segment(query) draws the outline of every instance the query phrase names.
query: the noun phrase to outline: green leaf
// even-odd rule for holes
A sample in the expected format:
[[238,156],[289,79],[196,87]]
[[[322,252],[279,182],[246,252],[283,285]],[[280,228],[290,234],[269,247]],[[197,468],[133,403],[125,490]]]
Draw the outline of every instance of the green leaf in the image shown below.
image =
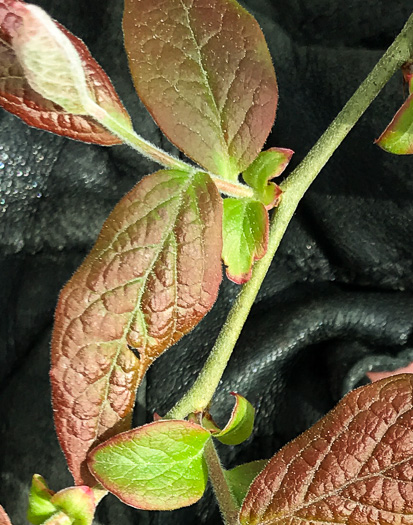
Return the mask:
[[245,497],[252,482],[255,478],[263,469],[269,460],[258,460],[240,465],[228,471],[224,471],[225,477],[232,493],[240,508]]
[[45,521],[56,513],[58,509],[51,501],[54,492],[49,489],[43,477],[37,474],[35,474],[32,479],[32,483],[29,494],[29,503],[27,515],[28,521],[35,525],[41,525]]
[[69,523],[72,525],[91,525],[93,520],[95,509],[97,504],[103,495],[102,489],[92,489],[87,486],[70,487],[55,493],[49,489],[44,478],[37,474],[33,476],[31,489],[29,495],[29,505],[27,514],[27,518],[33,525]]
[[93,520],[96,504],[93,489],[86,486],[80,486],[78,487],[71,487],[60,491],[53,496],[51,501],[60,509],[64,511],[66,515],[70,517],[72,525],[91,525]]
[[227,198],[223,200],[223,241],[222,258],[227,268],[227,277],[234,282],[238,284],[242,284],[248,281],[251,277],[253,262],[263,257],[267,250],[269,222],[268,219],[268,213],[262,203],[257,201],[245,198],[241,199]]
[[254,423],[255,409],[244,397],[237,393],[231,391],[231,395],[235,396],[236,400],[230,419],[222,431],[220,430],[208,416],[203,420],[203,426],[211,431],[212,435],[225,445],[237,445],[249,438],[252,432]]
[[196,424],[182,420],[160,420],[118,435],[94,449],[89,455],[89,468],[102,485],[128,505],[145,510],[172,510],[193,504],[201,498],[205,489],[208,475],[203,453],[205,445],[211,437],[209,432]]
[[234,0],[126,0],[123,24],[126,50],[135,87],[140,97],[161,129],[171,141],[190,157],[211,172],[230,180],[237,180],[237,175],[248,166],[261,150],[274,121],[278,97],[277,85],[271,57],[261,30],[255,19]]
[[271,149],[261,152],[247,169],[243,172],[243,177],[246,183],[254,189],[256,198],[264,204],[268,210],[272,208],[277,204],[281,194],[281,190],[277,184],[268,182],[272,179],[278,176],[283,172],[290,161],[294,152],[292,150],[283,148],[271,148]]
[[117,205],[104,224],[94,248],[61,293],[56,311],[52,347],[52,366],[51,373],[55,426],[70,469],[77,484],[95,484],[85,464],[88,451],[102,441],[129,428],[137,388],[146,371],[156,358],[192,329],[207,313],[214,304],[222,277],[221,259],[222,239],[222,201],[212,180],[206,173],[187,173],[175,170],[163,170],[142,179]]
[[42,525],[73,525],[73,521],[71,519],[65,512],[61,511],[57,511],[54,515],[47,519]]
[[384,150],[391,153],[400,155],[409,154],[413,154],[413,94],[411,94],[396,114],[391,122],[376,142]]

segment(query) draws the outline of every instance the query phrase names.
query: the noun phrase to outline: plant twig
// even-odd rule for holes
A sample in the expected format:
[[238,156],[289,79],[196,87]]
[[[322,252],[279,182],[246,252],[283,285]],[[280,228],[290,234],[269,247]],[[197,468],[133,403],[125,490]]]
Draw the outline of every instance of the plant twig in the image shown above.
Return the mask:
[[[151,143],[139,135],[134,130],[125,127],[95,103],[90,101],[88,105],[89,114],[91,115],[115,135],[119,137],[123,142],[151,160],[167,168],[180,170],[193,173],[194,169],[204,170],[179,159]],[[220,192],[233,197],[253,197],[254,193],[252,189],[246,185],[237,182],[225,180],[218,176],[208,172]]]
[[212,438],[207,443],[204,450],[204,455],[207,465],[210,480],[214,490],[225,525],[239,525],[239,518],[238,520],[239,510],[236,501],[229,487],[215,447]]
[[212,350],[201,372],[192,387],[168,413],[165,418],[182,419],[192,412],[203,411],[209,403],[218,385],[248,315],[276,251],[299,202],[311,184],[355,124],[397,69],[413,56],[413,13],[402,30],[380,60],[305,158],[281,186],[284,193],[279,207],[275,210],[271,223],[268,250],[264,257],[255,264],[250,281],[244,285],[235,302]]

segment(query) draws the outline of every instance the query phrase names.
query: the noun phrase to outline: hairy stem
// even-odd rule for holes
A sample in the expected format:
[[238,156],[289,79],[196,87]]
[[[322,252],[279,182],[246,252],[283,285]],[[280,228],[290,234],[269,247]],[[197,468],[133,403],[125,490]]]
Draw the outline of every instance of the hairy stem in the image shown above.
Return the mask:
[[413,13],[401,32],[354,94],[298,167],[291,174],[281,186],[283,193],[281,201],[272,218],[267,252],[263,258],[255,264],[250,281],[244,285],[235,302],[212,350],[200,374],[191,388],[165,417],[179,419],[186,417],[190,413],[204,410],[209,403],[218,385],[245,322],[276,251],[299,202],[311,184],[355,124],[397,69],[413,56]]
[[224,471],[213,442],[212,437],[207,443],[204,450],[204,456],[207,464],[209,476],[225,525],[239,525],[238,515],[239,511],[237,504],[232,494],[225,477]]
[[[190,164],[177,158],[144,139],[133,130],[125,127],[101,108],[97,104],[90,102],[88,108],[90,114],[110,131],[124,142],[147,158],[167,168],[180,170],[188,172],[193,172],[197,167]],[[253,197],[254,193],[251,188],[243,184],[226,180],[214,174],[208,173],[215,183],[220,192],[232,197]],[[204,171],[201,167],[198,171]]]

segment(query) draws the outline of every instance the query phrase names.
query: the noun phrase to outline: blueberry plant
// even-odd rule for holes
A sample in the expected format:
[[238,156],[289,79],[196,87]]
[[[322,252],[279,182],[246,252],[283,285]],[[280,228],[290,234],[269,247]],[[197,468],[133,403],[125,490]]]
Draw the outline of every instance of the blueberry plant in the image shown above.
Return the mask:
[[[54,493],[39,474],[33,476],[27,516],[31,524],[91,524],[97,504],[108,491],[136,509],[171,510],[190,505],[202,497],[209,477],[226,525],[326,523],[413,523],[413,375],[405,374],[387,378],[351,392],[321,421],[283,448],[271,460],[244,464],[228,471],[221,465],[213,440],[235,446],[251,436],[255,409],[240,393],[233,393],[236,403],[226,427],[219,429],[209,413],[210,402],[272,259],[298,203],[326,162],[393,73],[401,66],[410,95],[377,142],[383,148],[395,154],[413,153],[413,16],[385,54],[301,164],[279,186],[272,180],[284,171],[294,152],[284,147],[262,150],[277,113],[278,89],[272,62],[262,31],[252,16],[234,0],[125,0],[123,28],[130,69],[138,95],[164,134],[191,160],[182,161],[138,136],[111,83],[83,43],[38,7],[18,0],[0,0],[0,104],[30,125],[75,139],[106,146],[125,143],[163,167],[142,179],[113,209],[89,255],[60,293],[55,318],[50,372],[56,432],[76,485]],[[205,366],[189,392],[167,413],[140,427],[130,428],[136,392],[150,364],[202,320],[215,303],[222,277],[221,260],[225,265],[227,278],[243,286]],[[0,524],[11,523],[0,507]]]

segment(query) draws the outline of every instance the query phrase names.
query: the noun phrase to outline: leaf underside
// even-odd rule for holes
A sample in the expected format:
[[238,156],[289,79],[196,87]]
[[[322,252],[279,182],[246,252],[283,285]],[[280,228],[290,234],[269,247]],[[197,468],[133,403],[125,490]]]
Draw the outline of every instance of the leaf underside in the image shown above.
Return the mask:
[[130,506],[147,510],[172,510],[193,504],[203,495],[208,477],[206,464],[203,455],[205,444],[210,438],[209,432],[198,425],[187,421],[173,420],[164,420],[148,424],[116,436],[93,450],[90,455],[89,462],[91,470],[102,485]]
[[238,174],[251,163],[262,148],[274,121],[278,96],[276,80],[271,58],[262,32],[254,18],[234,0],[141,0],[126,0],[123,24],[126,48],[136,90],[154,119],[170,141],[203,167],[224,178],[235,180]]
[[222,201],[211,178],[205,173],[187,173],[172,170],[158,172],[146,177],[120,201],[106,221],[92,251],[61,293],[56,312],[52,348],[51,377],[55,426],[70,469],[77,484],[93,483],[84,461],[91,447],[113,435],[129,428],[137,386],[153,360],[187,333],[205,316],[215,301],[222,276],[220,258],[222,243],[221,231]]
[[[29,19],[28,5],[21,1],[15,0],[0,0],[0,105],[32,126],[74,139],[86,142],[104,145],[112,145],[122,143],[120,139],[112,134],[91,117],[84,115],[75,115],[68,112],[32,89],[25,75],[24,70],[17,56],[15,47],[18,43],[19,30],[23,27],[24,21]],[[123,121],[126,125],[130,125],[130,118],[118,97],[108,77],[91,55],[84,43],[59,24],[55,23],[57,27],[67,36],[79,55],[83,66],[90,95],[95,102],[102,108]]]
[[252,484],[242,507],[240,519],[242,525],[307,525],[332,524],[349,525],[398,524],[413,525],[413,374],[404,374],[382,380],[351,392],[336,407],[314,426],[287,445],[271,459],[267,466]]
[[411,94],[396,114],[391,122],[376,142],[384,150],[391,153],[400,155],[409,154],[413,154],[413,94]]

